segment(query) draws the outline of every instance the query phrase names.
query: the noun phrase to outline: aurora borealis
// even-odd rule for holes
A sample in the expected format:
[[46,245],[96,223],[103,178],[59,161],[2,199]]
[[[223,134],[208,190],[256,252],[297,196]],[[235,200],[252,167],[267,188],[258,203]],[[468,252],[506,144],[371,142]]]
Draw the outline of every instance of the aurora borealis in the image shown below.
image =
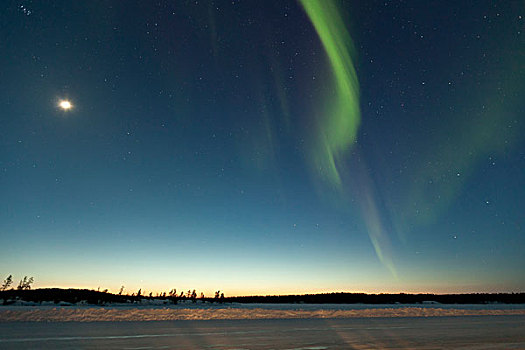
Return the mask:
[[359,102],[359,90],[357,78],[352,59],[353,44],[342,19],[335,4],[330,1],[319,2],[313,1],[301,1],[317,32],[325,49],[334,76],[335,86],[328,95],[335,95],[335,98],[331,98],[326,101],[327,110],[320,112],[319,125],[315,132],[319,140],[316,146],[316,150],[308,157],[314,160],[314,168],[322,174],[328,181],[337,186],[341,186],[341,180],[337,166],[344,152],[348,151],[356,140],[358,127],[360,119]]
[[[208,295],[219,289],[229,295],[334,292],[511,292],[525,289],[525,200],[525,97],[525,6],[522,2],[478,1],[476,6],[454,2],[348,1],[198,1],[54,2],[8,1],[1,15],[0,98],[0,201],[1,275],[34,276],[36,287],[81,287],[156,291],[197,289]],[[58,107],[68,100],[71,108]]]

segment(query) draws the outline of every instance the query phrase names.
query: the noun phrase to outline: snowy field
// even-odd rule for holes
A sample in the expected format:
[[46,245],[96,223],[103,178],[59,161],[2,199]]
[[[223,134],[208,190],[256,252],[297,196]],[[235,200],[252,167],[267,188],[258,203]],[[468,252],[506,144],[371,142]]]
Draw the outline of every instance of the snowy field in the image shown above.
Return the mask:
[[382,305],[352,304],[250,304],[228,303],[223,304],[199,303],[180,303],[176,305],[159,303],[127,304],[114,304],[106,306],[80,305],[67,305],[59,306],[53,303],[33,304],[20,301],[18,305],[0,306],[0,322],[18,322],[33,321],[56,322],[72,321],[77,322],[112,321],[160,321],[183,320],[232,320],[255,319],[308,319],[382,317],[429,317],[444,316],[521,315],[525,316],[525,304],[447,305],[446,304]]
[[240,304],[180,303],[176,305],[156,301],[137,304],[115,304],[104,306],[82,305],[58,305],[53,303],[33,304],[24,302],[0,307],[0,349],[237,349],[282,349],[305,350],[352,349],[525,349],[525,305],[507,304],[467,305],[423,304],[407,305],[325,304]]

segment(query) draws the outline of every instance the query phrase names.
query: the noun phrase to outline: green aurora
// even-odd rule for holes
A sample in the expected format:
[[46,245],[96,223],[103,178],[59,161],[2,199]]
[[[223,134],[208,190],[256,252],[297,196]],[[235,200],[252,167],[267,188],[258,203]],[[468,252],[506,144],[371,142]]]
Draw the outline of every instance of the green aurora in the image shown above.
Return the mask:
[[354,52],[353,43],[336,6],[333,1],[313,1],[301,0],[301,3],[320,38],[329,60],[334,79],[335,96],[330,98],[326,103],[327,107],[318,119],[319,127],[314,148],[311,152],[312,165],[324,180],[340,188],[342,182],[338,166],[343,156],[352,146],[357,138],[357,133],[360,122],[359,93],[359,85],[351,54]]
[[[349,152],[357,141],[357,134],[360,122],[359,89],[359,84],[352,57],[355,53],[353,42],[337,7],[333,1],[315,1],[301,0],[302,5],[313,25],[322,43],[328,57],[334,81],[332,90],[336,92],[326,100],[327,109],[318,116],[318,127],[314,146],[309,152],[314,173],[320,176],[323,182],[335,187],[342,197],[347,194],[341,175],[345,162],[344,155],[348,156]],[[363,193],[360,202],[360,207],[369,237],[374,247],[375,253],[383,265],[397,278],[396,270],[390,254],[390,240],[381,220],[374,195],[373,186],[364,169],[350,169],[350,176],[362,178]]]

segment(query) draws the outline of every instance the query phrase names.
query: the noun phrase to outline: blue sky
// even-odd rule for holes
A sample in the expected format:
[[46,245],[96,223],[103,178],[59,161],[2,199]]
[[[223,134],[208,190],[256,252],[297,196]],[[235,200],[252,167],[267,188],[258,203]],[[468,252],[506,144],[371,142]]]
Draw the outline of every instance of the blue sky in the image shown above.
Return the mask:
[[[0,73],[3,87],[0,92],[0,236],[3,248],[0,257],[0,274],[35,277],[35,287],[76,287],[158,291],[197,289],[209,295],[219,288],[229,295],[354,291],[375,292],[441,292],[524,291],[524,253],[525,141],[523,137],[524,89],[524,7],[517,3],[482,1],[475,7],[454,3],[377,1],[320,2],[321,10],[310,14],[296,1],[195,1],[122,4],[98,1],[84,3],[25,1],[8,3],[2,15]],[[322,28],[314,26],[316,16],[326,16],[329,38],[338,41],[346,72],[354,68],[357,80],[351,91],[359,98],[355,105],[337,87],[340,77],[320,35]],[[59,100],[70,100],[74,108],[66,112],[58,107]],[[355,136],[348,128],[350,121],[358,123]],[[334,183],[334,168],[341,181]]]

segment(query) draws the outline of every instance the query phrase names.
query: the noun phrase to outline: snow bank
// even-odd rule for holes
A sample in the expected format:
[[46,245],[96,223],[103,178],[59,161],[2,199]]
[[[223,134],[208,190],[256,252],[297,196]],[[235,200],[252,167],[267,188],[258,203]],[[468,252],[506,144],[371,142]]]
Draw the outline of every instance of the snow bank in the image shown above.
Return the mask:
[[218,308],[214,309],[182,308],[139,308],[87,307],[83,308],[67,307],[37,308],[14,308],[0,309],[0,322],[29,321],[57,322],[62,321],[88,322],[95,321],[158,321],[181,320],[213,320],[226,319],[230,320],[253,319],[277,319],[346,318],[381,317],[425,317],[448,316],[499,315],[525,315],[525,309],[488,309],[484,310],[462,309],[452,309],[421,307],[387,308],[343,310],[325,309],[310,310],[298,309],[293,310],[257,308]]

